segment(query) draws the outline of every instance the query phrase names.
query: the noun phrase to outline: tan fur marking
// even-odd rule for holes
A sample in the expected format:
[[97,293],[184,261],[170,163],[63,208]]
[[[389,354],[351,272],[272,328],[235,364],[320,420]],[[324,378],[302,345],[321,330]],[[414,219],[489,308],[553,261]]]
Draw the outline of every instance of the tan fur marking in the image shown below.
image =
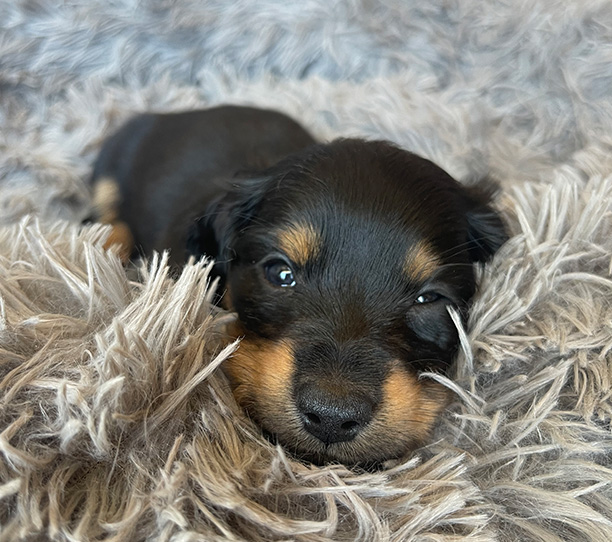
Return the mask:
[[424,280],[431,276],[440,264],[440,259],[435,252],[432,247],[425,242],[421,241],[412,247],[408,252],[405,258],[403,270],[406,275],[413,280],[420,281]]
[[130,228],[124,222],[118,221],[113,223],[111,232],[108,238],[104,244],[104,248],[108,249],[114,246],[118,246],[118,255],[123,263],[128,263],[134,247],[134,240]]
[[249,339],[248,337],[243,339],[234,355],[224,363],[224,369],[230,380],[236,400],[244,408],[265,424],[265,419],[277,422],[288,414],[287,410],[291,403],[291,381],[294,370],[294,360],[291,342],[284,341],[275,342],[261,339]]
[[123,263],[128,263],[134,247],[134,239],[131,231],[128,225],[119,219],[119,207],[121,200],[120,190],[116,180],[110,177],[100,177],[94,181],[93,190],[92,205],[95,219],[99,222],[106,224],[112,224],[113,228],[109,236],[104,245],[105,250],[118,245],[118,254]]
[[427,439],[438,416],[448,403],[448,392],[443,386],[430,380],[419,380],[417,376],[401,368],[396,368],[391,371],[383,386],[383,400],[380,418],[384,420],[384,431],[399,438],[403,434],[415,443],[421,443]]
[[119,216],[119,207],[121,200],[119,187],[115,179],[108,177],[102,177],[94,181],[92,204],[96,220],[103,223],[112,223],[118,220]]
[[293,262],[299,265],[304,265],[309,260],[316,257],[320,250],[320,242],[321,244],[320,234],[309,224],[302,223],[296,225],[290,226],[279,233],[278,238],[279,246]]

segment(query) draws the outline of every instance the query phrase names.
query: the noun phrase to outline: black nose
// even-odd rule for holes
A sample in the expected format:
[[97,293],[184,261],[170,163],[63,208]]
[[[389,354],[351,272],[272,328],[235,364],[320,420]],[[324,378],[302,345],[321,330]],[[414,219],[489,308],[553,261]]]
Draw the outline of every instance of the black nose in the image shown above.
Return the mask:
[[372,405],[368,400],[357,395],[337,394],[322,389],[315,385],[307,385],[299,388],[296,399],[296,404],[301,416],[304,428],[315,437],[327,444],[353,440],[372,418]]

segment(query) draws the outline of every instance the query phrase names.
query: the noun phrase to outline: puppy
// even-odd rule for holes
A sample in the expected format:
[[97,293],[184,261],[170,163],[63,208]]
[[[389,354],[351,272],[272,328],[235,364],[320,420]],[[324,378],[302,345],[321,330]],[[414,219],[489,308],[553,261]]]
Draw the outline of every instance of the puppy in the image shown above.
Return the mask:
[[95,167],[93,178],[94,205],[99,219],[112,223],[128,255],[169,248],[177,266],[190,255],[216,258],[215,272],[224,281],[224,305],[239,314],[234,334],[243,338],[237,353],[226,363],[225,370],[237,401],[261,427],[296,455],[317,462],[369,463],[397,457],[425,442],[448,397],[443,386],[418,375],[424,371],[445,371],[458,348],[458,336],[447,307],[453,307],[465,321],[476,288],[473,263],[487,261],[507,238],[502,221],[490,206],[490,192],[483,188],[462,186],[435,164],[386,142],[343,139],[320,145],[294,121],[274,111],[228,106],[202,111],[163,115],[142,115],[129,122],[106,142]]

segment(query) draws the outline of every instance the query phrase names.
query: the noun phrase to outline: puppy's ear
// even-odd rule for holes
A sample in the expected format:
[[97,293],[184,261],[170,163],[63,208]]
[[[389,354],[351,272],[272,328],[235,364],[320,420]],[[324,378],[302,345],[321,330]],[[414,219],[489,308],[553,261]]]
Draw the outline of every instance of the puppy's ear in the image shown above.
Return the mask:
[[221,226],[215,222],[219,222],[222,198],[218,198],[210,204],[202,215],[196,218],[190,226],[187,233],[186,250],[187,257],[194,256],[196,260],[204,257],[217,258],[220,250],[216,232]]
[[267,184],[267,178],[236,179],[226,192],[212,201],[201,216],[194,221],[188,231],[186,249],[188,256],[193,256],[197,259],[206,256],[216,260],[214,272],[224,280],[230,263],[235,257],[233,245],[238,235],[247,227],[263,197]]
[[491,206],[491,201],[497,190],[497,185],[489,179],[485,179],[466,188],[470,202],[470,207],[467,213],[469,249],[472,261],[487,262],[508,238],[506,228],[500,216]]

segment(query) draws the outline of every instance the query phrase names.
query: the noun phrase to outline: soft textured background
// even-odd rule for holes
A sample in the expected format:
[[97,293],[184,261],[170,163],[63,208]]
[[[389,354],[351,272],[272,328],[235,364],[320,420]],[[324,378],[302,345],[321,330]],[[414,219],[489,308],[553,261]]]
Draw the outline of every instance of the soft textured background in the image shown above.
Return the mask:
[[[612,4],[607,0],[417,0],[284,1],[0,0],[0,540],[230,540],[601,541],[612,541],[612,133]],[[227,102],[275,107],[296,117],[321,139],[350,135],[389,139],[438,162],[460,180],[491,173],[503,186],[499,203],[514,236],[486,269],[457,367],[455,403],[443,419],[430,446],[378,473],[353,473],[340,466],[321,468],[300,464],[266,442],[236,406],[217,367],[230,352],[222,349],[219,327],[227,317],[209,306],[205,264],[188,267],[178,283],[170,281],[160,260],[130,281],[114,256],[99,248],[107,231],[96,226],[82,231],[74,224],[87,214],[88,196],[84,181],[105,134],[136,111],[192,108]]]

